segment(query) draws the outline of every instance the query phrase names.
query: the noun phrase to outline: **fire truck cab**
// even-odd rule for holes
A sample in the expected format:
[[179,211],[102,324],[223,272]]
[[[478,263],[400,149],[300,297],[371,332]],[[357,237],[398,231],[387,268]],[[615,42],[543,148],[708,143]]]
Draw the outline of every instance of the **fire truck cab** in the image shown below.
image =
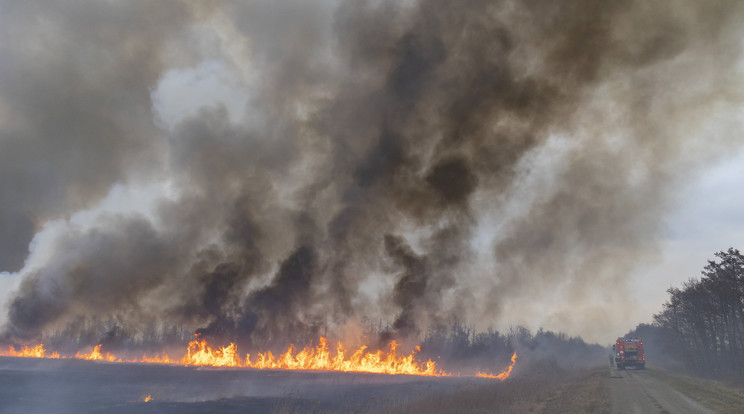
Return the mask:
[[618,338],[615,345],[613,347],[615,351],[615,364],[618,369],[624,369],[629,366],[633,366],[637,369],[645,369],[645,356],[643,346],[643,341],[639,338]]

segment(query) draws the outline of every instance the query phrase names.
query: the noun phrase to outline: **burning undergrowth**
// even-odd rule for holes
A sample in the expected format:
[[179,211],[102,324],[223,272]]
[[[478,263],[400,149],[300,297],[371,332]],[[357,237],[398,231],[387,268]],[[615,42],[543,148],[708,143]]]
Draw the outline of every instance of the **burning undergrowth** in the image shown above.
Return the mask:
[[[358,338],[362,317],[392,322],[365,343],[376,350],[395,340],[411,349],[428,330],[456,319],[479,322],[479,328],[521,323],[564,330],[579,329],[600,336],[616,297],[601,292],[624,291],[627,276],[636,264],[652,257],[662,217],[676,187],[701,165],[731,148],[727,133],[700,142],[707,112],[732,103],[740,51],[742,2],[723,1],[711,6],[684,0],[674,7],[662,2],[447,1],[402,2],[224,2],[190,7],[187,3],[70,4],[38,9],[27,2],[10,2],[0,16],[5,37],[18,40],[1,47],[0,109],[11,116],[0,118],[0,269],[12,280],[2,338],[7,344],[33,346],[41,342],[66,355],[100,344],[110,352],[138,349],[156,353],[186,344],[195,333],[216,347],[234,343],[239,349],[281,352],[289,342],[309,346],[332,331],[345,340]],[[514,350],[498,354],[507,364]]]
[[[547,360],[564,367],[593,366],[603,362],[604,350],[600,345],[588,345],[583,340],[540,330],[534,335],[524,328],[512,328],[506,335],[495,331],[477,332],[458,323],[430,330],[422,346],[415,346],[410,353],[401,352],[402,346],[393,340],[386,349],[374,349],[363,345],[356,348],[345,347],[341,342],[334,343],[323,337],[318,338],[317,344],[298,347],[291,345],[283,352],[266,351],[247,353],[234,343],[216,345],[198,336],[183,349],[135,355],[130,347],[116,353],[99,344],[83,352],[79,351],[74,354],[64,354],[43,345],[17,347],[9,346],[7,351],[0,351],[0,356],[60,359],[77,359],[118,363],[161,364],[223,368],[250,368],[264,370],[332,371],[439,377],[468,376],[502,380],[509,378],[517,365],[517,359],[521,360],[518,371]],[[504,358],[511,353],[511,359]]]
[[[97,345],[88,353],[79,352],[74,355],[60,355],[58,351],[48,352],[41,343],[33,347],[25,346],[17,350],[11,346],[5,352],[0,352],[0,356],[18,357],[23,358],[76,359],[114,363],[173,364],[188,366],[226,368],[248,368],[276,370],[325,371],[358,372],[397,375],[432,376],[436,377],[453,375],[437,368],[436,361],[419,362],[416,358],[416,353],[421,350],[418,346],[408,355],[399,355],[397,349],[399,345],[393,340],[387,352],[380,350],[371,353],[364,345],[351,353],[345,350],[343,344],[339,342],[334,352],[329,349],[327,339],[320,336],[318,346],[299,349],[292,345],[283,353],[276,356],[270,351],[257,353],[252,359],[250,354],[241,355],[234,342],[224,346],[212,346],[202,339],[197,339],[189,343],[184,356],[180,358],[171,358],[165,351],[159,355],[144,355],[138,358],[123,358],[102,350],[102,345]],[[509,377],[516,361],[516,351],[508,368],[500,373],[479,372],[474,376],[504,380]]]

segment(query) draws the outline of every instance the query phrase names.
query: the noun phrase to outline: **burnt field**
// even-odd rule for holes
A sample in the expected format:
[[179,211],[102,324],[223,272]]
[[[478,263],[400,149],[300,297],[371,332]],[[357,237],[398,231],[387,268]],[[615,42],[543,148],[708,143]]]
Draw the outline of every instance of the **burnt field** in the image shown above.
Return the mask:
[[[495,381],[475,378],[435,378],[411,376],[353,373],[200,368],[164,365],[107,363],[76,360],[59,360],[0,357],[0,413],[205,413],[265,413],[275,411],[344,411],[355,408],[373,409],[385,405],[412,402],[432,396]],[[144,402],[149,395],[152,400]]]

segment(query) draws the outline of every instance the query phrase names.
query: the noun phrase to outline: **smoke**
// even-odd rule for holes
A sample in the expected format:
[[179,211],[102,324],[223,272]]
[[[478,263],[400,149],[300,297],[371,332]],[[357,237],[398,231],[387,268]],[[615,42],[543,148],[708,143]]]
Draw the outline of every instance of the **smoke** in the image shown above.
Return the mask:
[[[681,184],[736,143],[732,116],[710,124],[711,114],[732,114],[742,99],[733,92],[740,78],[742,5],[734,1],[704,5],[693,2],[492,1],[432,2],[223,2],[193,9],[179,3],[82,4],[75,1],[36,8],[33,2],[3,2],[2,31],[7,41],[0,53],[0,241],[0,269],[15,272],[22,282],[8,304],[6,336],[27,341],[86,317],[113,318],[135,332],[151,324],[183,324],[202,334],[259,343],[286,337],[308,337],[361,316],[392,321],[391,334],[405,337],[456,318],[483,325],[540,324],[596,339],[619,324],[608,312],[627,288],[627,274],[654,257],[662,219]],[[101,206],[113,185],[142,186],[164,182],[153,211],[141,212],[135,202],[128,211],[107,214]],[[29,243],[49,219],[66,219],[56,236],[31,246],[51,252],[43,257],[28,254]],[[73,214],[83,210],[95,217],[82,225]]]
[[178,246],[160,236],[143,217],[112,217],[98,222],[99,227],[88,231],[61,234],[54,244],[61,247],[50,265],[25,274],[18,294],[11,302],[8,312],[11,322],[11,333],[22,339],[36,339],[41,334],[40,329],[65,315],[105,315],[113,310],[124,319],[146,317],[146,312],[135,305],[140,301],[144,301],[153,288],[158,286],[180,268]]
[[0,269],[14,272],[22,268],[30,241],[46,220],[65,216],[92,205],[106,194],[114,183],[160,172],[157,168],[163,149],[156,137],[163,134],[152,123],[148,88],[154,86],[165,67],[161,49],[169,36],[177,36],[189,18],[181,6],[167,7],[144,3],[106,5],[65,2],[52,5],[11,1],[2,1],[3,38],[10,40],[1,47],[0,103],[3,112],[0,133],[0,198],[2,205],[0,216]]

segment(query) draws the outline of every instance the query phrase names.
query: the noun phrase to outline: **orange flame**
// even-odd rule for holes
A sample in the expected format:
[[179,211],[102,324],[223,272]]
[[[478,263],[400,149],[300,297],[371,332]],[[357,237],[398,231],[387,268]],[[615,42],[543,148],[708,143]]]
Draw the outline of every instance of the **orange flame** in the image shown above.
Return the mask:
[[290,345],[285,353],[275,358],[272,352],[258,353],[252,362],[249,353],[244,360],[239,357],[236,345],[232,343],[226,347],[212,348],[203,340],[194,340],[189,345],[186,354],[181,361],[182,366],[245,367],[261,369],[314,370],[357,372],[435,376],[445,375],[442,371],[437,371],[435,362],[429,361],[424,365],[419,364],[414,360],[416,351],[407,356],[397,356],[396,351],[398,345],[394,340],[390,345],[390,352],[384,353],[380,350],[375,353],[365,352],[367,347],[362,347],[347,358],[344,349],[343,344],[339,343],[335,355],[331,357],[326,338],[321,337],[317,347],[306,347],[297,353],[294,345]]
[[182,365],[225,367],[238,367],[243,366],[237,353],[237,346],[233,343],[227,346],[214,349],[206,344],[205,340],[199,341],[195,340],[189,343],[186,354],[181,361]]
[[76,359],[95,360],[105,360],[110,362],[114,362],[121,361],[111,354],[107,352],[105,356],[100,352],[102,345],[100,344],[96,346],[91,352],[87,354],[82,354],[78,352],[75,356]]
[[[399,344],[392,340],[388,353],[381,350],[374,352],[368,351],[366,346],[362,346],[349,355],[341,342],[337,344],[335,354],[330,353],[327,338],[321,337],[316,347],[307,346],[298,351],[294,345],[290,345],[285,352],[277,357],[271,352],[257,353],[253,359],[247,353],[243,359],[238,353],[236,344],[232,343],[221,347],[212,347],[202,338],[190,342],[182,359],[173,359],[165,353],[152,357],[145,355],[138,359],[123,360],[108,352],[101,353],[102,344],[97,345],[88,353],[78,353],[72,358],[99,361],[142,363],[177,364],[189,366],[236,367],[262,369],[307,370],[379,373],[384,374],[396,374],[426,376],[448,376],[452,375],[437,368],[436,363],[432,361],[420,362],[416,361],[416,355],[420,348],[416,347],[410,354],[399,356],[397,350]],[[55,352],[47,356],[42,343],[32,348],[24,347],[18,352],[12,346],[5,352],[0,351],[0,356],[48,358],[60,358],[59,353]],[[476,373],[478,377],[491,378],[502,380],[508,378],[516,362],[517,356],[515,351],[510,367],[503,372],[497,375],[480,372]]]
[[486,378],[498,379],[502,381],[509,377],[516,363],[517,353],[515,352],[512,357],[510,366],[504,371],[498,374],[491,374],[480,372],[476,374],[477,377]]
[[398,345],[394,340],[390,345],[390,350],[387,354],[380,350],[374,353],[367,352],[365,346],[360,347],[347,359],[343,344],[338,343],[336,354],[332,357],[329,351],[326,338],[321,337],[319,345],[314,348],[306,347],[295,354],[295,348],[292,344],[285,353],[275,359],[271,352],[257,354],[256,360],[252,363],[248,354],[244,366],[265,369],[312,370],[318,370],[352,372],[361,372],[431,376],[441,376],[447,374],[436,369],[436,363],[429,360],[424,364],[420,364],[415,361],[415,354],[419,350],[418,346],[409,356],[397,356],[396,351]]
[[152,397],[151,395],[147,395],[144,399],[144,402],[148,402],[152,401]]
[[10,346],[8,347],[8,351],[0,352],[0,356],[20,357],[39,358],[51,358],[56,359],[60,357],[58,353],[54,352],[50,355],[45,355],[45,350],[43,344],[39,344],[31,348],[26,346],[22,347],[20,351],[16,351],[14,347]]
[[160,356],[148,357],[145,353],[139,360],[135,359],[127,362],[141,363],[158,364],[176,364],[179,362],[170,358],[167,354],[164,353]]

